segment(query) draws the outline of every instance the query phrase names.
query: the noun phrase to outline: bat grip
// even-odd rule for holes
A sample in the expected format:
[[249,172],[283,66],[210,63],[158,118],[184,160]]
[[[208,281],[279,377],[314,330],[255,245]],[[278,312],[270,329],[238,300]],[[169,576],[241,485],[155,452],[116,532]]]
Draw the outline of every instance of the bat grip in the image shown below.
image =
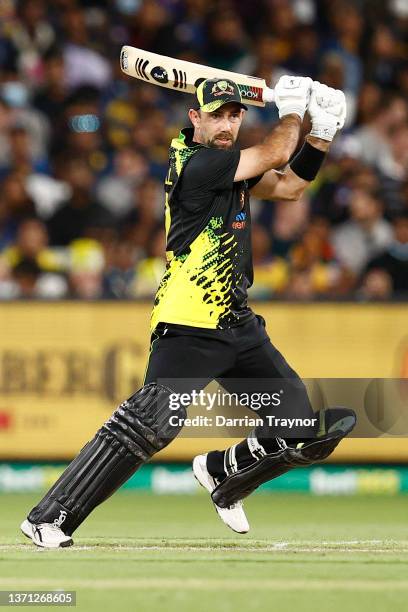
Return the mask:
[[274,102],[275,97],[274,94],[274,90],[266,87],[263,91],[263,101],[266,103],[270,103]]

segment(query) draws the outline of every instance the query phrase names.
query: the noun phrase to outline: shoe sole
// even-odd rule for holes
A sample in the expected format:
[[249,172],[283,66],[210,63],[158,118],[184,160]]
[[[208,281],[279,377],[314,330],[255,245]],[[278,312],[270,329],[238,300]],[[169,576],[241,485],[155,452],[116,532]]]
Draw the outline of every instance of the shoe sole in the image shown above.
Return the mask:
[[198,474],[202,474],[201,466],[200,465],[199,458],[195,457],[193,461],[193,474],[198,483],[208,492],[209,492],[213,507],[221,521],[235,533],[244,534],[249,531],[239,531],[235,529],[229,524],[225,521],[221,514],[218,512],[218,508],[214,501],[212,500],[211,495],[213,489],[209,489],[205,482],[206,481],[202,482],[197,474],[196,475],[195,465],[198,464]]
[[35,545],[40,548],[45,549],[51,549],[64,548],[72,546],[74,543],[72,538],[68,540],[65,542],[63,542],[57,546],[49,547],[51,546],[46,546],[36,543],[30,534],[24,531],[22,527],[20,525],[20,529],[24,536],[28,539]]

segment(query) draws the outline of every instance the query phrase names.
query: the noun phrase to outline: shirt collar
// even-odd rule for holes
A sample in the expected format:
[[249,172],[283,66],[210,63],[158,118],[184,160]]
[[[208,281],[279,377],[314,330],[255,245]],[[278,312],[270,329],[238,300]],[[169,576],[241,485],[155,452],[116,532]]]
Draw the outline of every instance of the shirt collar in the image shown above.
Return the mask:
[[205,146],[199,143],[198,143],[193,140],[194,130],[192,127],[185,127],[180,131],[178,139],[180,141],[190,148],[196,147],[200,147]]

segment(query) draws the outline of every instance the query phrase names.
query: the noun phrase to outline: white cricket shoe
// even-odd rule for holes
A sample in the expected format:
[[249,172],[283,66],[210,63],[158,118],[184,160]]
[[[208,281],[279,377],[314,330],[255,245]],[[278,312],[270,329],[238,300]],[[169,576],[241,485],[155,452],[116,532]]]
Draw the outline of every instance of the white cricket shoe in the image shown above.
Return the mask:
[[[242,501],[239,501],[227,508],[222,508],[213,502],[215,508],[222,521],[235,532],[240,533],[247,533],[249,530],[249,524],[244,511]],[[209,473],[207,469],[207,455],[197,455],[193,461],[193,473],[198,482],[211,494],[217,485],[216,481]]]
[[71,537],[66,535],[58,526],[51,523],[34,524],[25,519],[20,526],[21,530],[25,536],[32,540],[33,543],[39,547],[46,548],[52,548],[67,547],[72,545],[73,541]]

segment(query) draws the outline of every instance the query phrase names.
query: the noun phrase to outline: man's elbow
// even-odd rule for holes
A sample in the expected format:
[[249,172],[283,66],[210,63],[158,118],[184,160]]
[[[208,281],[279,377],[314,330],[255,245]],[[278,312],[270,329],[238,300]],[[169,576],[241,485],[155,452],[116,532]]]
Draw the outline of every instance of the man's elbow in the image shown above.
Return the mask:
[[304,188],[299,188],[301,189],[296,189],[288,191],[282,194],[280,198],[279,199],[287,201],[298,201],[302,196],[304,192]]
[[273,169],[279,169],[285,167],[288,163],[291,157],[290,151],[284,147],[277,147],[273,150],[268,146],[262,143],[258,149],[260,155],[259,159],[262,160],[262,164],[264,167],[264,172]]
[[279,150],[275,151],[277,159],[278,166],[276,167],[281,168],[287,166],[287,165],[293,156],[293,150],[290,146],[289,148],[286,144],[281,148],[280,152]]
[[278,169],[283,168],[287,165],[289,161],[291,156],[290,156],[289,152],[283,151],[281,152],[276,152],[271,161],[271,169]]

